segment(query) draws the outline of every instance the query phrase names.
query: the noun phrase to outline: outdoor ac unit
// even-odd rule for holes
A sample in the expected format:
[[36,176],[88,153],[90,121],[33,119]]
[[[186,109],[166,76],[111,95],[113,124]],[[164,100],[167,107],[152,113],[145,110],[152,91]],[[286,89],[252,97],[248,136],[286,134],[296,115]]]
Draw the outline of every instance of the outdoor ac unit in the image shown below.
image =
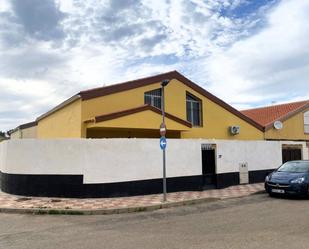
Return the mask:
[[233,135],[239,134],[240,132],[240,126],[231,126],[230,129],[230,133]]

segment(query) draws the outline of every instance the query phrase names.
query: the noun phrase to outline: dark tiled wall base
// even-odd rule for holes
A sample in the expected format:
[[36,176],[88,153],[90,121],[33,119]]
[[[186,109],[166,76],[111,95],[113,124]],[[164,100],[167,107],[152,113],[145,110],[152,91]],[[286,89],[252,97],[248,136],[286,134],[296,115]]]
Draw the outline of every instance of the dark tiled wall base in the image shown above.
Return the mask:
[[[1,190],[11,194],[31,196],[67,197],[85,198],[90,197],[114,197],[138,195],[153,194],[162,193],[162,179],[155,179],[115,183],[93,184],[83,184],[83,175],[31,175],[11,174],[1,173]],[[187,176],[185,177],[175,177],[167,179],[167,188],[169,192],[186,191],[197,191],[201,189],[202,181],[202,176]]]
[[[217,174],[217,188],[223,188],[234,185],[238,185],[240,181],[239,176],[239,172],[233,172],[229,173]],[[264,182],[266,176],[270,173],[274,171],[276,169],[273,169],[269,170],[263,170],[249,171],[249,183],[257,183]]]
[[217,188],[223,188],[234,185],[238,185],[239,183],[239,173],[237,172],[229,172],[231,173],[227,173],[217,174]]
[[[83,184],[83,175],[36,175],[14,174],[9,174],[0,172],[1,176],[1,190],[8,193],[12,194],[30,196],[68,197],[82,198],[93,197],[114,197],[140,195],[153,194],[162,193],[162,179],[154,179],[124,182],[96,184]],[[175,177],[167,179],[167,192],[188,191],[199,191],[203,189],[203,177],[198,175],[197,176]],[[224,188],[230,186],[239,184],[239,172],[232,172],[230,173],[217,174],[217,188]],[[263,182],[267,174],[274,170],[260,170],[258,171],[249,171],[249,182],[254,183]]]
[[273,170],[264,170],[250,171],[249,174],[249,182],[252,183],[256,183],[263,182],[265,181],[265,177],[270,173],[274,171],[276,169],[271,169]]

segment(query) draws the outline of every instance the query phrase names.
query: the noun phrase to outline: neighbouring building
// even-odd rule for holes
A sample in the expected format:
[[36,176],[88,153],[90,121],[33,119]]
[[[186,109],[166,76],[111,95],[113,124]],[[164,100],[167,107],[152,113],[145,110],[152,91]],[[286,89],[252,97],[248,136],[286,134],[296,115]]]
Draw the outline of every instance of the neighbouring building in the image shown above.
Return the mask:
[[35,120],[34,122],[26,123],[21,125],[10,131],[9,132],[10,138],[13,139],[22,139],[33,138],[37,138],[37,123]]
[[167,131],[166,137],[171,138],[209,138],[235,140],[263,140],[264,136],[262,126],[226,103],[191,81],[176,71],[114,85],[82,91],[38,118],[37,134],[38,138],[158,138],[160,135],[158,131],[162,118],[161,114],[162,100],[161,81],[169,78],[170,82],[165,88],[165,104]]
[[[247,110],[241,112],[259,124],[264,127],[264,140],[292,141],[307,142],[307,146],[309,143],[309,100],[305,101],[302,101],[258,108]],[[303,159],[304,157],[302,154],[302,144],[295,144],[282,143],[282,152],[283,162],[293,160]]]

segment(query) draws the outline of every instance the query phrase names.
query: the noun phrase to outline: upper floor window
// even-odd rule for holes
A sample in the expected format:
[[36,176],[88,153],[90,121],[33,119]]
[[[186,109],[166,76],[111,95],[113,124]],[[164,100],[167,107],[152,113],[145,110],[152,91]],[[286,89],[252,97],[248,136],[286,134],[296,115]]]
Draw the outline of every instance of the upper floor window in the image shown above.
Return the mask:
[[187,93],[186,98],[186,103],[187,121],[189,122],[194,126],[202,126],[202,122],[201,105],[201,100],[197,98],[192,95]]
[[304,132],[308,134],[309,134],[309,111],[308,111],[304,113]]
[[161,88],[159,89],[157,89],[150,91],[144,93],[144,103],[158,108],[161,109],[161,103],[162,93]]

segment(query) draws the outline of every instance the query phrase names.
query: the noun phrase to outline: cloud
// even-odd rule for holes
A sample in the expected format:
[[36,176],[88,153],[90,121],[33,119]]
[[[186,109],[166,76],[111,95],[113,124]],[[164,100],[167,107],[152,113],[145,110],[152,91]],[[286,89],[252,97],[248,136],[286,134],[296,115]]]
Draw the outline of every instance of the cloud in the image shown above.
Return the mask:
[[50,53],[48,49],[40,48],[37,43],[37,46],[33,47],[34,46],[27,46],[15,49],[11,48],[10,50],[4,51],[0,54],[0,72],[2,77],[24,79],[34,79],[45,78],[49,75],[48,72],[56,67],[61,67],[63,62],[66,58],[59,52],[54,51]]
[[43,0],[45,1],[37,0],[25,0],[21,1],[17,0],[11,0],[12,10],[16,16],[17,20],[23,27],[26,33],[36,38],[44,40],[55,40],[62,39],[65,35],[60,25],[61,20],[64,18],[64,14],[58,8],[53,0]]
[[[208,68],[209,78],[212,83],[211,89],[220,96],[225,99],[229,99],[229,96],[236,96],[232,102],[241,105],[262,105],[270,103],[272,100],[276,101],[289,100],[292,98],[309,98],[309,85],[307,81],[309,74],[309,49],[307,45],[307,38],[309,35],[309,21],[308,17],[309,5],[307,1],[300,0],[298,1],[284,1],[280,4],[272,11],[267,14],[267,24],[265,28],[259,32],[245,39],[236,42],[226,50],[214,54],[205,61],[205,66]],[[224,91],[228,83],[230,91]]]

